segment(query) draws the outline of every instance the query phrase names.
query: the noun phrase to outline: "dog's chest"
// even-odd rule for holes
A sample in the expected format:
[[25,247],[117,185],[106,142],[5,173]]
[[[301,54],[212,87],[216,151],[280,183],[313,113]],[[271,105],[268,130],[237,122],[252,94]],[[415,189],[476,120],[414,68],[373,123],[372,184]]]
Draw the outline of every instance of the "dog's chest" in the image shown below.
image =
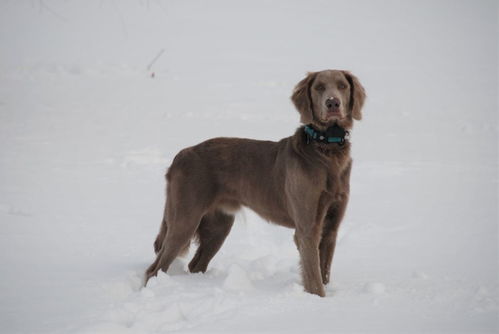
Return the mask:
[[325,186],[325,192],[330,196],[332,201],[342,200],[348,194],[349,190],[349,184],[351,165],[352,162],[350,158],[345,159],[334,159],[325,171]]

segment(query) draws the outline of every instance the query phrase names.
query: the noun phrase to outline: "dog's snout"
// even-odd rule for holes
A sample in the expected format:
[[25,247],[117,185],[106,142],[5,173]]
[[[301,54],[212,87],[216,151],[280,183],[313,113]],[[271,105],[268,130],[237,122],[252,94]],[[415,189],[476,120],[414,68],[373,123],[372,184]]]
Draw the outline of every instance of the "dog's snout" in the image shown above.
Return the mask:
[[332,98],[328,98],[325,103],[326,103],[326,107],[330,110],[334,110],[339,108],[341,104],[341,102],[338,98],[334,97]]

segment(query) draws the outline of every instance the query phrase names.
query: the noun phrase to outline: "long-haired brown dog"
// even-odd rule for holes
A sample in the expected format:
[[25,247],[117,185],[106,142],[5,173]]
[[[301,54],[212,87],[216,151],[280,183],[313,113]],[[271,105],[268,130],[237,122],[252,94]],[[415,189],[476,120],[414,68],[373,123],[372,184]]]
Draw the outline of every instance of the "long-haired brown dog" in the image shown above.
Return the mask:
[[304,287],[306,291],[321,296],[325,296],[324,285],[328,283],[339,225],[344,215],[349,195],[349,182],[352,163],[348,135],[354,120],[361,120],[361,111],[365,98],[364,89],[356,77],[347,71],[327,70],[308,74],[295,88],[291,98],[301,116],[302,125],[292,136],[276,142],[234,138],[215,138],[185,149],[178,153],[167,173],[167,197],[164,215],[159,233],[154,244],[157,258],[146,272],[146,282],[160,270],[167,271],[173,260],[187,249],[193,236],[198,238],[199,247],[189,266],[190,272],[205,272],[210,261],[220,248],[230,231],[234,221],[234,213],[243,206],[249,207],[264,218],[277,224],[295,229],[294,239],[300,254]]

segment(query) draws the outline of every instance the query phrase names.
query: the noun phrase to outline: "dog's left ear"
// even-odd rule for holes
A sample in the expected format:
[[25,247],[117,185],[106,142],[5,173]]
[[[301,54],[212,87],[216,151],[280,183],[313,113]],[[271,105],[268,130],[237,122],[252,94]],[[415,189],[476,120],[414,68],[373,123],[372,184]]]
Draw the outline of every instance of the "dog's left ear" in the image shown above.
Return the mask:
[[347,71],[342,71],[349,83],[351,88],[350,102],[349,105],[352,115],[355,120],[362,120],[362,115],[361,110],[363,106],[366,96],[364,88],[360,83],[357,77]]
[[306,77],[297,84],[294,89],[291,99],[300,114],[300,119],[303,124],[308,124],[312,122],[314,118],[313,113],[313,107],[310,94],[310,87],[314,80],[317,75],[317,72],[309,72]]

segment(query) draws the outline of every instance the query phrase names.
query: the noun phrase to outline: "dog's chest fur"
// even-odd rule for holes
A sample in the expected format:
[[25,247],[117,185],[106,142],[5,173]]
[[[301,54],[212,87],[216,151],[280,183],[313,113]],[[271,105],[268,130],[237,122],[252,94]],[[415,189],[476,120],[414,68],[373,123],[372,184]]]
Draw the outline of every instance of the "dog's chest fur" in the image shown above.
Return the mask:
[[347,147],[341,147],[337,146],[333,148],[330,148],[322,146],[317,147],[318,153],[324,158],[325,162],[323,170],[324,176],[324,190],[332,202],[342,200],[344,196],[347,196],[349,191],[349,179],[352,161],[350,154],[350,150],[349,143]]

